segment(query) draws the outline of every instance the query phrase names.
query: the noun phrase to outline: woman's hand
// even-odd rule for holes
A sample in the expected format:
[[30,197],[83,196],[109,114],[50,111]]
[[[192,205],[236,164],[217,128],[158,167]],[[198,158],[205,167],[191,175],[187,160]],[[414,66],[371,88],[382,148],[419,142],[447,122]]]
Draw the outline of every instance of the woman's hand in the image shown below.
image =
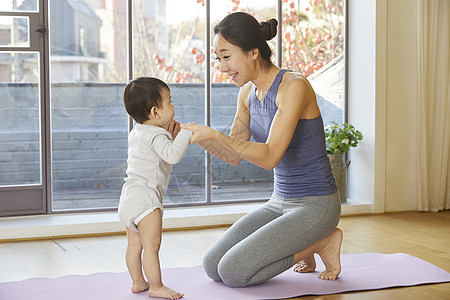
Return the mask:
[[178,121],[174,120],[173,121],[173,122],[168,125],[167,124],[167,128],[164,128],[172,135],[172,139],[174,140],[180,131],[181,129],[180,123]]
[[217,131],[207,126],[200,125],[196,123],[192,123],[190,122],[186,124],[181,124],[181,128],[184,129],[192,131],[192,136],[190,142],[190,144],[200,143],[201,142],[213,139],[216,132]]

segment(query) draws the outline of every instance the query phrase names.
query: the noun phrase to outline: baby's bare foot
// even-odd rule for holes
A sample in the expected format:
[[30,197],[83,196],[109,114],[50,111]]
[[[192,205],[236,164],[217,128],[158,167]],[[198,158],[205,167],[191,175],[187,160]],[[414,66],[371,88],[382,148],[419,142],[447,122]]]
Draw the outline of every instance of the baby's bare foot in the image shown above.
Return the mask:
[[293,270],[296,272],[303,273],[312,272],[315,270],[316,266],[314,255],[312,255],[308,257],[295,264]]
[[327,269],[318,275],[319,278],[325,280],[335,280],[339,275],[341,270],[340,257],[340,250],[343,237],[342,231],[337,227],[329,236],[325,238],[324,242],[324,246],[321,250],[317,252],[321,258],[326,268]]
[[163,285],[159,287],[150,286],[148,293],[150,297],[162,298],[171,299],[179,299],[183,297],[184,295],[169,288]]
[[140,281],[142,282],[133,282],[132,287],[131,289],[133,293],[139,293],[145,291],[149,289],[149,285],[148,282],[144,281]]

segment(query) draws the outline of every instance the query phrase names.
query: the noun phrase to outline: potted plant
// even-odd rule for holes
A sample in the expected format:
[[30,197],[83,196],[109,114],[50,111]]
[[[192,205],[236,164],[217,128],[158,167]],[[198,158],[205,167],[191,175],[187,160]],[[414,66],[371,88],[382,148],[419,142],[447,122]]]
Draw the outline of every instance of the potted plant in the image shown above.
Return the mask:
[[324,127],[325,134],[328,158],[329,157],[332,169],[340,195],[341,203],[345,203],[347,199],[346,189],[347,185],[347,169],[351,162],[345,159],[345,153],[348,152],[351,147],[355,147],[358,145],[358,141],[362,140],[363,134],[352,125],[347,123],[332,122],[332,123]]

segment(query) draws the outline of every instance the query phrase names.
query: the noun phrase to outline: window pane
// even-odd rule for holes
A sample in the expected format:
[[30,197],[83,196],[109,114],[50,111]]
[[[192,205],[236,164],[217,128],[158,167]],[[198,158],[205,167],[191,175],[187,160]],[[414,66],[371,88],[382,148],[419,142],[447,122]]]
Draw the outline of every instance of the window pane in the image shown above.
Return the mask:
[[52,161],[53,210],[112,208],[117,207],[121,188],[125,174],[127,153],[128,119],[122,100],[123,90],[127,81],[126,64],[126,1],[111,1],[89,0],[82,1],[62,0],[50,0],[51,91]]
[[[244,160],[237,166],[233,166],[213,157],[212,160],[212,201],[217,202],[228,201],[226,202],[237,201],[262,200],[267,199],[271,196],[273,189],[273,172],[264,169],[254,165]],[[211,73],[212,73],[211,104],[211,126],[223,132],[229,134],[236,110],[237,96],[240,89],[224,74],[219,72],[218,65],[215,61],[213,54]],[[229,13],[237,11],[243,11],[251,14],[260,22],[276,17],[276,1],[246,0],[241,1],[211,1],[211,25],[214,26]],[[275,62],[276,52],[276,37],[268,42],[273,52],[272,60]]]
[[18,17],[0,16],[0,47],[29,47],[29,17]]
[[343,0],[311,0],[309,1],[287,1],[283,3],[283,33],[282,37],[283,47],[283,67],[304,74],[311,83],[317,95],[318,102],[325,125],[333,121],[343,122],[344,86],[344,54],[343,50],[344,34]]
[[[193,0],[189,1],[183,0],[151,1],[137,0],[134,3],[135,18],[134,23],[134,76],[154,76],[168,83],[203,83],[205,77],[204,73],[205,19],[205,6]],[[162,5],[165,1],[166,5]]]
[[[156,1],[136,0],[134,4],[134,54],[134,77],[147,76],[156,77],[168,83],[171,90],[172,101],[175,107],[175,119],[183,123],[190,122],[205,123],[205,95],[204,82],[205,74],[204,57],[205,39],[204,35],[205,21],[205,8],[202,4],[195,1],[178,0]],[[177,164],[173,165],[168,188],[164,201],[164,205],[187,205],[205,202],[205,157],[204,150],[197,145],[190,145],[184,158]]]
[[0,106],[0,186],[11,185],[41,184],[41,153],[40,130],[40,118],[39,75],[38,71],[39,59],[39,53],[0,52],[0,93],[1,97]]
[[0,11],[3,12],[10,12],[14,11],[23,12],[23,11],[36,12],[38,11],[38,0],[2,0],[0,3]]
[[50,0],[50,31],[52,82],[65,82],[69,83],[78,82],[91,83],[95,82],[100,83],[126,82],[127,80],[126,8],[124,1],[113,1],[87,0],[82,1],[64,0]]

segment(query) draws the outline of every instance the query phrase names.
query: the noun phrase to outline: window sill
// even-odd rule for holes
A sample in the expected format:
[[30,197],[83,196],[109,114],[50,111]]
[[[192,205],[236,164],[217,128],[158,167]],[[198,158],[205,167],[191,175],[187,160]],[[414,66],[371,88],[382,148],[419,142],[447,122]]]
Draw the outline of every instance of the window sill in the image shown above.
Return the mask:
[[[0,241],[6,241],[50,238],[65,237],[70,237],[124,233],[124,227],[118,218],[117,213],[113,212],[105,212],[103,213],[87,213],[73,214],[8,217],[0,218]],[[164,212],[163,228],[166,230],[187,229],[226,225],[231,224],[247,213],[257,208],[263,204],[259,203],[252,203],[250,204],[227,205],[203,207],[181,208],[167,208]],[[365,214],[372,213],[372,204],[349,200],[348,202],[342,205],[342,216],[357,214]]]

